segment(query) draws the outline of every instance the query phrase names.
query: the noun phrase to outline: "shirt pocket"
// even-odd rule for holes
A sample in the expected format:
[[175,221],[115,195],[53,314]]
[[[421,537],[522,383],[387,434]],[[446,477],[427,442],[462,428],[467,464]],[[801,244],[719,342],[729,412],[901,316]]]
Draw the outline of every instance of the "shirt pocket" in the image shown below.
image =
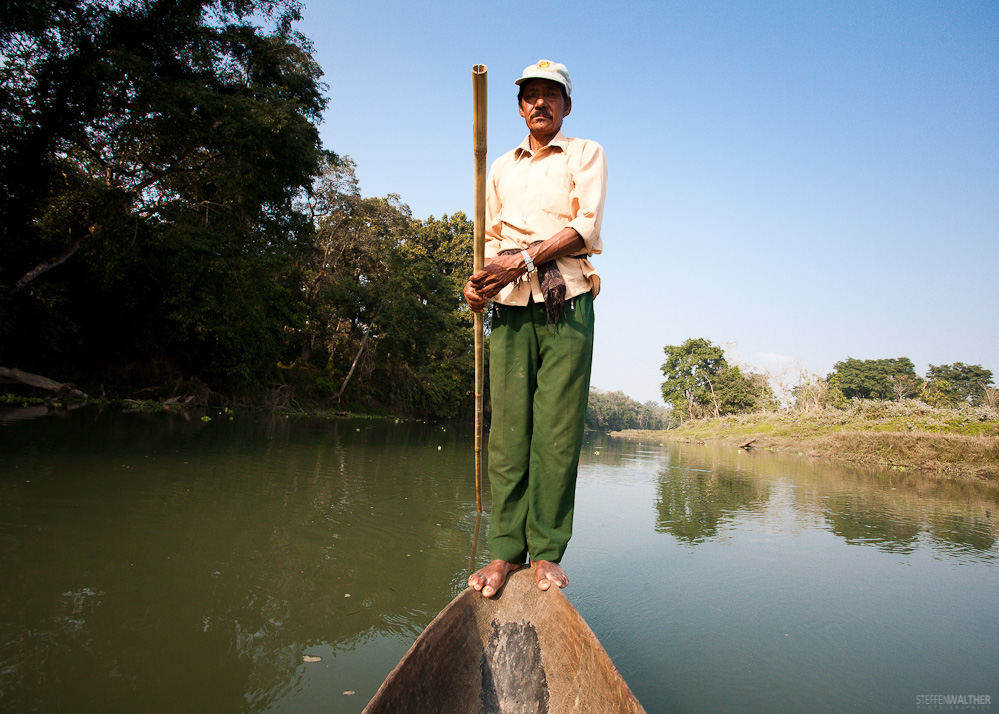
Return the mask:
[[574,186],[571,174],[566,165],[563,163],[554,167],[546,173],[544,182],[539,192],[538,206],[541,211],[567,221],[572,220],[572,193]]

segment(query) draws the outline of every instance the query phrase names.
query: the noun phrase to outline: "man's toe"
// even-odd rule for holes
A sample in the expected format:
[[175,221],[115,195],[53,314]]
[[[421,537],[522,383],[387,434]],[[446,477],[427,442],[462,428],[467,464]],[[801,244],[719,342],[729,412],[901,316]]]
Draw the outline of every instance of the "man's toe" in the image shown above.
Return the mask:
[[487,597],[490,597],[497,593],[499,589],[503,584],[505,580],[505,575],[496,574],[489,578],[486,585],[482,590],[482,594]]

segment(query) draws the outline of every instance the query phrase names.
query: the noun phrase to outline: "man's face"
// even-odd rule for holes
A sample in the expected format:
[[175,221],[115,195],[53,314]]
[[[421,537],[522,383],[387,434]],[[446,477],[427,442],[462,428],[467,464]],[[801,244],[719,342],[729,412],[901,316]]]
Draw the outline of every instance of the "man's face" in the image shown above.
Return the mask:
[[564,117],[570,113],[571,107],[571,101],[563,97],[562,90],[559,84],[553,81],[545,79],[531,79],[522,84],[522,96],[519,106],[520,115],[525,118],[528,129],[532,134],[541,135],[553,135],[559,131]]

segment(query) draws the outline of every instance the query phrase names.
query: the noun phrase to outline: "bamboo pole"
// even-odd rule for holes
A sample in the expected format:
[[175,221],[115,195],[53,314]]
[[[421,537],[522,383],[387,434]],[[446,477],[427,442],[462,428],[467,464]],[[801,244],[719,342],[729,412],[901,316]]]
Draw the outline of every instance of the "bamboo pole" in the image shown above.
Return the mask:
[[[475,198],[473,244],[473,271],[481,270],[484,265],[486,162],[487,146],[487,100],[486,83],[487,67],[483,64],[475,64],[472,69],[473,91],[473,140],[475,170],[474,191]],[[481,490],[484,376],[484,356],[483,313],[474,313],[475,386],[475,475],[477,512],[483,512]]]

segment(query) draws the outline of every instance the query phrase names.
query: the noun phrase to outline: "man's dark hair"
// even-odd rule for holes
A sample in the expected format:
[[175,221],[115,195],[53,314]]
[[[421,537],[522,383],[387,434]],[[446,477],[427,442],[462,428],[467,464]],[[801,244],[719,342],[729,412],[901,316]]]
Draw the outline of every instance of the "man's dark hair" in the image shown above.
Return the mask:
[[[524,90],[524,85],[528,82],[524,82],[524,84],[518,85],[519,89],[517,97],[518,106],[522,102]],[[560,83],[556,82],[560,89],[562,96],[565,101],[569,101],[569,97],[565,87]]]

